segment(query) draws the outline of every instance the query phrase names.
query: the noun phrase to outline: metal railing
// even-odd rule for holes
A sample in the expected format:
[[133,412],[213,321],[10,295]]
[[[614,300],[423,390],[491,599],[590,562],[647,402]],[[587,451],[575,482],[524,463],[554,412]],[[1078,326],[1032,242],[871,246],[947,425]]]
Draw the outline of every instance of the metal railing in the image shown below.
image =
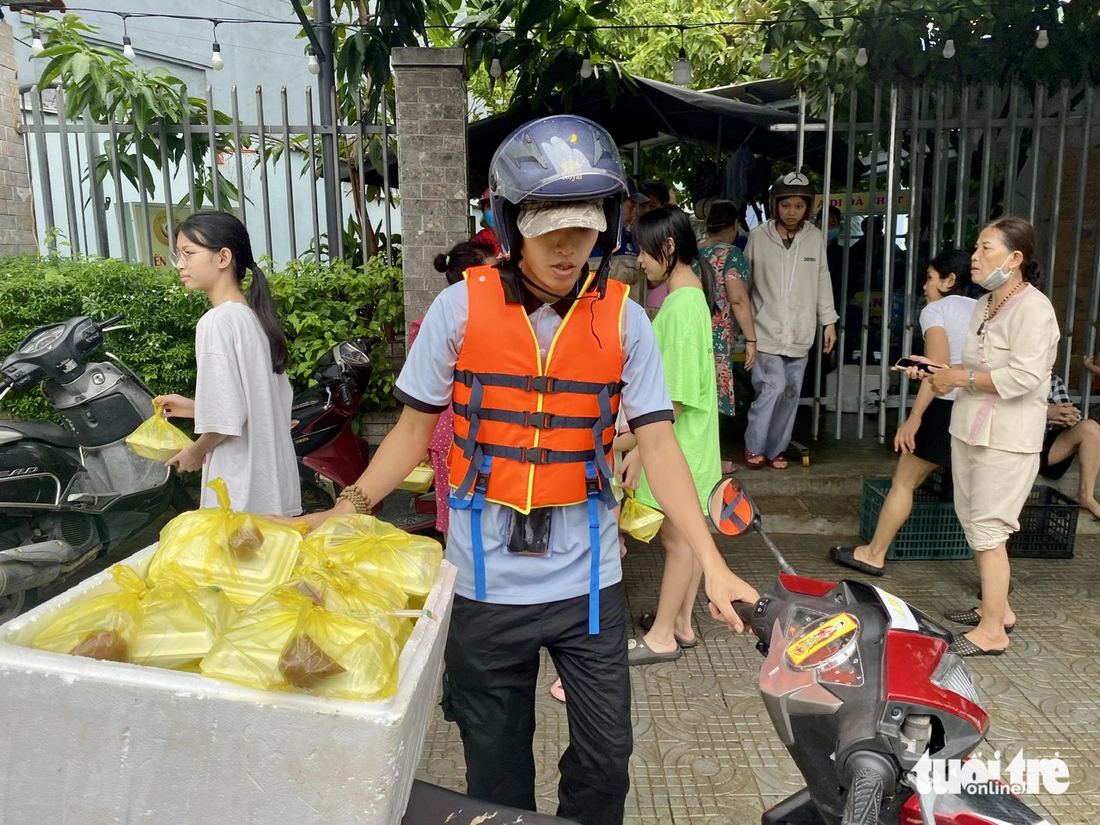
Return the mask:
[[[825,202],[842,209],[840,271],[832,274],[841,295],[837,367],[827,393],[822,393],[824,359],[815,357],[814,397],[802,403],[812,405],[813,437],[819,437],[824,406],[835,410],[835,438],[842,438],[843,412],[856,413],[855,435],[863,438],[867,409],[872,403],[878,440],[886,440],[889,412],[896,407],[896,424],[903,423],[909,405],[910,385],[889,370],[895,356],[913,351],[924,265],[946,246],[971,251],[976,233],[991,219],[1003,214],[1019,214],[1036,224],[1047,292],[1058,314],[1062,335],[1056,371],[1080,394],[1086,416],[1091,402],[1091,375],[1080,368],[1080,356],[1096,353],[1100,293],[1100,153],[1093,86],[1026,89],[1014,84],[950,87],[876,85],[870,91],[849,93],[846,120],[837,119],[838,99],[831,90],[827,95],[824,122],[808,123],[799,133],[799,157],[807,132],[824,131],[827,148],[822,176]],[[847,165],[839,175],[833,166],[833,140],[847,143]],[[854,219],[867,216],[860,260],[852,254],[856,239]],[[800,95],[800,123],[805,121],[806,97]],[[876,218],[890,230],[884,235],[875,231]],[[836,194],[834,180],[844,180],[843,194]],[[791,130],[794,125],[779,125],[774,130]]]
[[[30,130],[26,144],[40,241],[56,249],[60,233],[74,252],[163,266],[174,249],[177,220],[194,210],[199,199],[192,165],[199,161],[215,181],[220,173],[236,187],[240,197],[227,202],[227,194],[217,185],[203,206],[234,211],[249,228],[256,257],[267,256],[277,266],[308,253],[342,258],[348,218],[361,203],[358,232],[363,264],[368,256],[368,234],[375,226],[382,232],[387,256],[392,261],[393,213],[389,175],[396,129],[384,116],[378,124],[366,123],[362,96],[356,101],[355,122],[323,127],[316,119],[313,89],[304,89],[304,123],[291,122],[287,88],[278,91],[280,121],[265,123],[263,88],[255,88],[256,124],[240,122],[237,86],[229,94],[230,123],[217,123],[213,88],[205,88],[206,116],[203,121],[150,127],[160,139],[160,159],[155,169],[135,145],[127,159],[118,152],[118,137],[137,132],[132,123],[98,123],[86,112],[73,123],[65,117],[64,89],[56,87],[43,94],[34,85],[20,90]],[[340,182],[325,182],[319,173],[320,148],[330,142],[341,148]],[[368,201],[369,141],[379,138],[383,185],[380,197]],[[169,135],[183,140],[183,156],[175,167],[166,147]],[[146,165],[150,178],[138,173],[135,183],[126,176],[124,166]],[[101,184],[93,172],[94,159],[106,157],[107,173]],[[234,151],[220,154],[215,151],[218,137],[230,137]],[[206,157],[195,157],[194,136],[206,137]],[[335,199],[335,225],[328,225],[328,199]]]

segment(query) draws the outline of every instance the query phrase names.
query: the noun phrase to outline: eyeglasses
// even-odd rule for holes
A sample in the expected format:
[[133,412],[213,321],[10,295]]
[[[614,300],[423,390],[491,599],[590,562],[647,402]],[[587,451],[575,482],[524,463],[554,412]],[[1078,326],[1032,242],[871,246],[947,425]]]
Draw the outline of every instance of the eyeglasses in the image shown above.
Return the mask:
[[185,265],[189,264],[191,257],[201,251],[214,251],[203,247],[198,250],[177,250],[169,255],[169,262],[174,267],[178,267],[181,262]]

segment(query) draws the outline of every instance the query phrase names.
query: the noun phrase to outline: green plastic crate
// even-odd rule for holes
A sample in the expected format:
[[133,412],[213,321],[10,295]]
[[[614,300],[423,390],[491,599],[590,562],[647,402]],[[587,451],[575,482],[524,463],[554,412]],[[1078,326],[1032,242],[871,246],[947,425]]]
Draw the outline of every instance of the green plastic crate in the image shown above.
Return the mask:
[[[965,535],[956,515],[953,502],[939,500],[934,494],[922,489],[915,491],[913,508],[908,519],[891,544],[886,557],[892,560],[955,560],[972,558],[972,552],[966,541]],[[870,541],[891,484],[891,479],[867,479],[864,484],[861,508],[861,536],[864,541]]]

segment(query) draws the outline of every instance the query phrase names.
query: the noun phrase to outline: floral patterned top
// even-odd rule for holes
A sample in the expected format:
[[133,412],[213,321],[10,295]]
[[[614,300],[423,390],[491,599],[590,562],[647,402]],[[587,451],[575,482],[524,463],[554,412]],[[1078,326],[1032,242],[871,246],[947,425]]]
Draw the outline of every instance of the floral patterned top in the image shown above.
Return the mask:
[[727,279],[738,278],[746,282],[749,275],[749,268],[741,249],[729,243],[716,243],[700,247],[700,255],[708,260],[718,276],[719,295],[717,301],[718,308],[713,319],[713,342],[717,381],[719,414],[732,417],[734,414],[734,381],[732,367],[733,352],[744,350],[744,336],[733,316],[725,287]]

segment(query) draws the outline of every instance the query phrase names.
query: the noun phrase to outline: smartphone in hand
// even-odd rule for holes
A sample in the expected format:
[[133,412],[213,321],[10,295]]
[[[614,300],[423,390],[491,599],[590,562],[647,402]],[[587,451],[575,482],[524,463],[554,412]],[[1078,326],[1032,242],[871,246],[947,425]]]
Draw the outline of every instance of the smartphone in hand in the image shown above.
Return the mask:
[[931,364],[908,357],[901,357],[895,364],[892,369],[902,371],[914,368],[921,372],[927,373],[931,373],[938,369],[944,368],[948,365],[935,364]]

